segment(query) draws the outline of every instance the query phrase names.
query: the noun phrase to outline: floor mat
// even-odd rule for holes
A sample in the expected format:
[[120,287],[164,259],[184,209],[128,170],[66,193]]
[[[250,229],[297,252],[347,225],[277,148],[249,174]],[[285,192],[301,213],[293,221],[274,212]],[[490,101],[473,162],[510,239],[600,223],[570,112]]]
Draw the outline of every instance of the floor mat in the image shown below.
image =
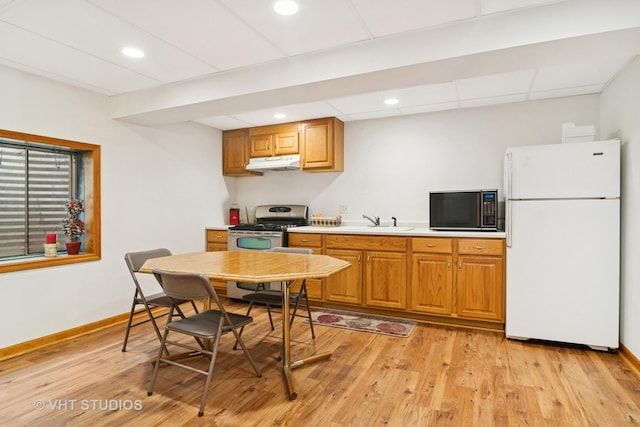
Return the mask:
[[[332,310],[312,311],[312,317],[315,324],[340,328],[381,334],[402,337],[408,337],[415,327],[417,322],[409,320],[378,316],[369,315],[362,313],[336,311]],[[304,322],[308,322],[307,318]]]

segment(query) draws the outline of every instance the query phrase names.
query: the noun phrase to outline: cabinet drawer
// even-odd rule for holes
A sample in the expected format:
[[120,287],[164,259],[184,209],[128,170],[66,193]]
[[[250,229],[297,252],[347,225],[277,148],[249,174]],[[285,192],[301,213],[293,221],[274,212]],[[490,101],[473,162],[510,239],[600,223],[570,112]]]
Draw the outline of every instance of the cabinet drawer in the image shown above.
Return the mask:
[[227,243],[227,231],[225,230],[207,230],[206,234],[206,238],[207,242],[218,243]]
[[504,243],[503,239],[458,239],[458,254],[463,254],[497,255],[501,256],[504,252]]
[[322,234],[315,234],[311,233],[307,234],[299,233],[289,233],[288,236],[289,246],[294,247],[322,247]]
[[453,247],[453,239],[443,238],[412,238],[412,248],[413,252],[443,253],[452,253]]
[[361,236],[347,235],[327,234],[325,237],[326,248],[364,250],[373,250],[393,252],[407,252],[407,246],[408,238],[404,237],[374,236]]

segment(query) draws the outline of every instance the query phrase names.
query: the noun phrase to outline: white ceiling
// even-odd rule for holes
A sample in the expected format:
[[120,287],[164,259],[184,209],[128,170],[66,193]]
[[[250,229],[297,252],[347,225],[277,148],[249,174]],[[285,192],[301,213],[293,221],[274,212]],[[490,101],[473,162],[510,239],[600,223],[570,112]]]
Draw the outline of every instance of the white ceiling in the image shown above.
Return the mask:
[[[224,130],[278,122],[273,113],[286,112],[286,122],[334,115],[346,121],[566,96],[597,93],[640,52],[640,0],[299,0],[299,14],[285,17],[274,14],[271,0],[0,0],[0,63],[110,96],[112,118],[150,125],[192,120]],[[121,48],[132,45],[142,48],[146,54],[141,60],[122,56]],[[387,107],[382,100],[393,95],[400,102]]]

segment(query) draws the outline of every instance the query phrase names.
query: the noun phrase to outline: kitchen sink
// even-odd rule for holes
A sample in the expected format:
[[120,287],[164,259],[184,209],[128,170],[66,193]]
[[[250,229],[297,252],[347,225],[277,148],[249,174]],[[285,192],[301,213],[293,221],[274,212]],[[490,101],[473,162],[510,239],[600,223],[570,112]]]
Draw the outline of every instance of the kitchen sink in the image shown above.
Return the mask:
[[386,233],[400,232],[404,232],[409,231],[414,229],[414,227],[405,227],[399,226],[395,227],[391,226],[373,226],[364,225],[360,226],[340,226],[337,230],[348,232],[363,232],[361,233],[370,232],[374,232],[376,231]]

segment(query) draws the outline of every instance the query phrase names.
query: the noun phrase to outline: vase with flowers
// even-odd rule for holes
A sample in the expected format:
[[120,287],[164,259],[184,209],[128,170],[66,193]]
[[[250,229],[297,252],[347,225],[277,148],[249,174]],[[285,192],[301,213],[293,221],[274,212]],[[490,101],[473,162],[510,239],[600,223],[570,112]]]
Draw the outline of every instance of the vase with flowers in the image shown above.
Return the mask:
[[69,217],[62,219],[63,233],[68,237],[69,241],[65,243],[68,255],[73,255],[78,254],[81,244],[80,237],[85,233],[85,224],[79,217],[84,211],[84,205],[82,200],[77,199],[73,199],[65,203]]

